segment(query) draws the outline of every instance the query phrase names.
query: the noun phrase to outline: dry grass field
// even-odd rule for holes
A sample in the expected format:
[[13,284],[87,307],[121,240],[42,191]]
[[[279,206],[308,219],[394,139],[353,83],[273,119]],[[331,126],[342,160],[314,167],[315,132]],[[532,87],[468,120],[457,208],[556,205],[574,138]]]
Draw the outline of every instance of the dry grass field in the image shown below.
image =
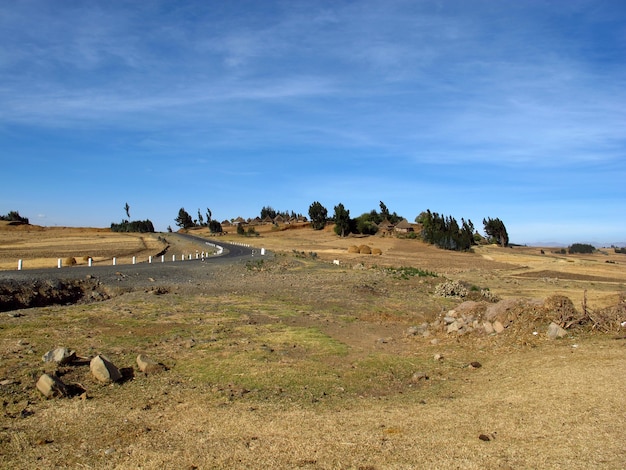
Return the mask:
[[[506,299],[544,299],[558,294],[570,298],[580,313],[585,290],[590,312],[620,306],[620,296],[626,292],[626,256],[610,252],[576,256],[551,254],[551,249],[479,247],[472,253],[454,253],[395,237],[338,238],[330,231],[315,232],[307,228],[279,230],[259,227],[260,236],[244,241],[271,251],[272,255],[218,268],[199,267],[185,283],[153,289],[137,289],[101,302],[39,308],[1,314],[0,321],[0,395],[4,408],[0,424],[0,468],[195,468],[368,469],[461,468],[465,469],[626,468],[626,341],[623,329],[602,332],[588,324],[569,328],[566,337],[551,341],[544,332],[555,313],[547,309],[517,311],[516,321],[500,334],[473,333],[459,336],[431,326],[426,335],[409,333],[411,327],[432,322],[465,300],[434,295],[438,285],[450,279]],[[14,270],[14,258],[55,260],[59,257],[150,255],[162,249],[158,242],[104,231],[72,229],[0,229],[0,267]],[[58,346],[72,348],[81,358],[104,354],[126,372],[123,382],[101,386],[82,362],[62,366],[41,362],[43,353]],[[35,380],[46,371],[74,387],[71,397],[46,399],[35,389]],[[139,372],[135,359],[140,352],[163,364],[168,370],[149,375]],[[349,246],[365,244],[382,251],[381,255],[348,254]],[[230,233],[220,240],[243,241]],[[193,233],[210,238],[202,229]]]

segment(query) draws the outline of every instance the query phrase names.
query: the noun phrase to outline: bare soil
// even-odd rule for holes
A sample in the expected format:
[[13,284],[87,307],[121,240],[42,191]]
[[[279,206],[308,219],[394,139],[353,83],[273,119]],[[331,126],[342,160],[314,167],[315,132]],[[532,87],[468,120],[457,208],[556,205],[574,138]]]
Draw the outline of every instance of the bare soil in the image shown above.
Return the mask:
[[[0,466],[18,468],[282,468],[338,469],[481,468],[625,468],[626,344],[623,330],[604,334],[586,325],[569,328],[566,338],[550,341],[544,333],[553,313],[516,312],[531,328],[508,328],[501,334],[452,335],[431,327],[427,336],[409,333],[411,327],[430,322],[467,299],[436,297],[436,286],[453,279],[505,298],[544,299],[556,294],[570,297],[579,311],[586,292],[589,308],[597,310],[618,305],[626,282],[626,256],[612,253],[567,257],[533,248],[478,247],[474,253],[448,253],[412,240],[376,237],[339,239],[330,231],[315,232],[307,228],[280,230],[265,227],[255,239],[224,235],[221,240],[244,242],[268,249],[268,255],[225,266],[199,263],[172,281],[154,274],[129,276],[121,265],[116,280],[94,279],[118,293],[100,301],[15,310],[0,316],[0,397],[4,402],[0,424]],[[97,384],[84,361],[62,367],[42,362],[41,355],[58,346],[69,347],[86,359],[103,352],[126,373],[124,382],[110,385]],[[45,399],[33,386],[43,371],[73,385],[73,397]],[[167,371],[149,376],[140,372],[134,359],[140,352],[167,366]],[[381,256],[350,254],[347,247],[364,243],[382,250]],[[115,256],[116,240],[102,239],[109,256]],[[14,257],[0,233],[1,256]],[[87,230],[81,234],[93,244],[100,233]],[[44,247],[45,239],[32,232],[34,243]],[[395,269],[401,267],[419,268],[422,275]],[[21,249],[29,244],[22,228]],[[177,252],[194,248],[172,245]],[[200,229],[195,234],[212,237]]]

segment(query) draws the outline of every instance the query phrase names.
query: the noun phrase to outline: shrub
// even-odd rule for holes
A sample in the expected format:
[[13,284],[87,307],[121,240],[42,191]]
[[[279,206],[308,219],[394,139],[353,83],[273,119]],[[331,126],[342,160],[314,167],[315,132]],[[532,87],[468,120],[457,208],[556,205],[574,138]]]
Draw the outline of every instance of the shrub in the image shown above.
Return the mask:
[[63,264],[66,266],[73,266],[77,264],[77,262],[75,258],[73,257],[68,257],[64,259]]
[[367,245],[362,245],[360,246],[359,247],[359,253],[362,254],[371,254],[371,248]]
[[571,254],[589,254],[593,253],[596,249],[591,245],[589,244],[575,243],[568,247],[568,253]]

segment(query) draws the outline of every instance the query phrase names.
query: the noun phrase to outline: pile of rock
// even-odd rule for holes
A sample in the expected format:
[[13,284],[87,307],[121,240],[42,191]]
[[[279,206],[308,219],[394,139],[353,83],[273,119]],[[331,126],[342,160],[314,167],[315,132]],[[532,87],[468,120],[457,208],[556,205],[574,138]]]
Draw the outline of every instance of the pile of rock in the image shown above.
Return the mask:
[[[102,384],[119,383],[124,381],[125,376],[120,369],[104,355],[100,354],[92,358],[86,358],[77,356],[75,351],[62,347],[58,347],[43,354],[43,362],[52,363],[58,366],[78,366],[89,365],[91,376],[98,382]],[[87,392],[80,386],[76,384],[66,384],[55,374],[43,373],[36,383],[36,387],[46,398],[59,397],[67,397],[75,395],[77,391],[83,394]],[[164,365],[153,360],[139,353],[136,360],[139,370],[148,376],[166,370]]]
[[507,332],[514,332],[520,334],[526,334],[539,335],[539,331],[544,331],[546,336],[551,339],[561,338],[567,335],[567,325],[563,325],[559,322],[557,313],[551,309],[551,302],[547,301],[516,299],[506,299],[495,303],[471,301],[465,301],[455,308],[444,313],[430,323],[426,322],[418,326],[413,326],[407,329],[407,336],[414,336],[419,335],[426,337],[438,334],[461,336],[469,334],[482,335],[497,335]]

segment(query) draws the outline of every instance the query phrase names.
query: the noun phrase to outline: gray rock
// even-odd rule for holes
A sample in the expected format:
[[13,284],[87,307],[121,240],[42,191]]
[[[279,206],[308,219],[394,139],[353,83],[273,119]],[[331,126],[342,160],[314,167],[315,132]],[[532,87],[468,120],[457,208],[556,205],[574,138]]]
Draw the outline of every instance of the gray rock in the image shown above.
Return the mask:
[[547,333],[548,338],[553,339],[561,338],[567,335],[567,331],[554,322],[553,322],[548,326]]
[[460,329],[461,325],[459,321],[454,321],[454,322],[449,324],[446,329],[447,333],[451,333],[456,332]]
[[162,364],[156,362],[144,355],[141,354],[137,356],[136,362],[139,368],[142,372],[149,375],[161,372],[165,370],[165,366]]
[[414,336],[418,334],[419,332],[419,328],[415,326],[412,326],[408,328],[406,333],[408,337],[409,336]]
[[53,362],[57,363],[61,365],[69,363],[76,359],[76,355],[75,351],[71,351],[67,348],[62,347],[58,347],[45,353],[42,358],[43,362]]
[[494,329],[492,324],[488,321],[484,321],[486,322],[483,322],[483,327],[486,334],[490,334],[494,333]]
[[65,397],[68,393],[66,385],[62,381],[56,377],[47,374],[43,374],[38,380],[36,384],[37,389],[47,398],[56,397]]
[[93,376],[99,381],[103,383],[116,382],[121,381],[122,376],[118,368],[113,364],[103,355],[98,355],[91,360],[90,365],[90,369]]

